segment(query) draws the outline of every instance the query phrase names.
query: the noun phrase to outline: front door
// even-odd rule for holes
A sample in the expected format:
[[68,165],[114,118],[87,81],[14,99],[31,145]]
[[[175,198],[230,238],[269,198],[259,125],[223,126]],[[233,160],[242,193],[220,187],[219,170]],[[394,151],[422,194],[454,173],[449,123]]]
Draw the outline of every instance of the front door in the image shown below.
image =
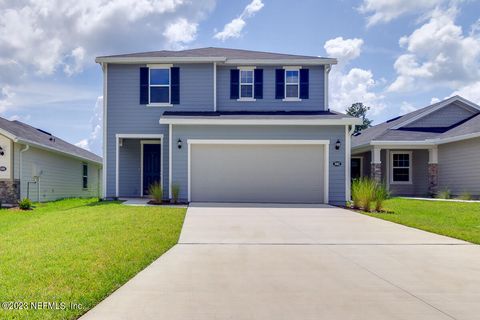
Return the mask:
[[161,168],[160,164],[161,160],[161,151],[160,144],[144,144],[143,147],[143,195],[148,195],[148,189],[153,183],[160,182],[161,176]]
[[361,158],[352,158],[351,161],[351,178],[352,180],[360,178],[362,174],[361,172],[362,170],[361,165],[362,163]]

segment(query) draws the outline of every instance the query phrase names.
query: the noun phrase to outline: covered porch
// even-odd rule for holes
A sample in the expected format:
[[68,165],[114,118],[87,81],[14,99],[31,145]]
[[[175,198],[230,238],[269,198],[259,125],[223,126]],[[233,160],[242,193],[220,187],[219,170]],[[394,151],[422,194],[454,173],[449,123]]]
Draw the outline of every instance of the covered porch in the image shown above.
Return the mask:
[[438,149],[436,145],[422,142],[410,141],[396,142],[376,141],[372,141],[370,146],[352,150],[351,165],[351,171],[352,179],[358,178],[366,176],[385,184],[392,195],[411,196],[431,196],[437,194],[438,190]]

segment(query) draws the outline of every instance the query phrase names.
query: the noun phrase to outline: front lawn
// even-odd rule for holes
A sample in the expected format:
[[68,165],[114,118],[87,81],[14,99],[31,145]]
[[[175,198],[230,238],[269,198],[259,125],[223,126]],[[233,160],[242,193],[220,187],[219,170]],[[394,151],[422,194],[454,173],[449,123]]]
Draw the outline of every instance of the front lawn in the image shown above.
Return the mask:
[[[148,207],[126,207],[117,202],[100,202],[90,199],[70,199],[38,205],[33,211],[0,210],[0,303],[0,319],[75,319],[98,303],[177,243],[184,218],[186,209],[182,208]],[[42,307],[44,310],[4,310],[11,307],[20,308]],[[6,302],[21,302],[15,305]]]
[[417,200],[394,198],[386,201],[384,205],[386,210],[393,213],[368,213],[368,215],[390,221],[431,232],[460,239],[474,243],[480,244],[480,203],[468,203],[439,201]]

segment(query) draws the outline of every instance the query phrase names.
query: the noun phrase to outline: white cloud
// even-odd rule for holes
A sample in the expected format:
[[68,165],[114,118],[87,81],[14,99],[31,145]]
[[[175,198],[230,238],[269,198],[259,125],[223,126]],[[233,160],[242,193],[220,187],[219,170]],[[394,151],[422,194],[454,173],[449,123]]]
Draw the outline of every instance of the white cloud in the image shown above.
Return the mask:
[[461,26],[455,24],[457,9],[453,7],[447,10],[435,9],[431,14],[429,20],[409,35],[401,38],[399,44],[406,49],[406,52],[398,57],[394,64],[397,75],[396,80],[389,86],[388,90],[394,92],[404,92],[421,88],[444,87],[454,89],[468,85],[480,78],[480,36],[474,32],[474,27],[468,36],[464,34]]
[[325,42],[324,48],[328,56],[333,57],[338,59],[340,65],[345,65],[352,60],[356,58],[360,55],[362,47],[364,43],[363,39],[356,38],[352,39],[343,39],[343,37],[338,37]]
[[403,115],[414,111],[418,109],[411,104],[407,102],[403,101],[401,106],[400,109],[400,115]]
[[368,15],[367,20],[367,25],[372,26],[376,24],[389,22],[403,15],[410,14],[420,14],[444,3],[449,0],[364,0],[358,10],[362,13]]
[[480,81],[477,81],[463,87],[455,91],[450,96],[459,95],[477,104],[480,104]]
[[234,19],[230,22],[225,25],[222,31],[215,33],[214,38],[224,41],[230,38],[239,38],[241,35],[244,28],[246,24],[246,19],[252,17],[259,11],[264,7],[262,0],[252,0],[252,2],[246,6],[240,16]]
[[190,22],[184,18],[180,18],[172,23],[168,25],[166,29],[163,34],[169,44],[175,48],[183,48],[184,44],[190,43],[196,39],[198,23]]
[[97,98],[95,105],[93,109],[93,115],[90,121],[91,131],[88,138],[85,138],[76,143],[75,145],[95,153],[101,155],[102,151],[103,127],[103,95]]
[[339,65],[332,68],[329,78],[330,98],[330,107],[335,110],[342,112],[354,103],[358,102],[362,102],[370,108],[372,114],[377,114],[385,108],[382,95],[375,92],[374,89],[378,87],[379,83],[374,78],[373,74],[370,70],[366,70],[359,68],[353,68],[348,71],[345,70],[348,63],[360,56],[364,41],[358,38],[350,39],[345,39],[338,37],[325,42],[324,48],[328,55],[339,60]]
[[432,97],[430,103],[432,104],[442,101],[440,99],[436,97]]

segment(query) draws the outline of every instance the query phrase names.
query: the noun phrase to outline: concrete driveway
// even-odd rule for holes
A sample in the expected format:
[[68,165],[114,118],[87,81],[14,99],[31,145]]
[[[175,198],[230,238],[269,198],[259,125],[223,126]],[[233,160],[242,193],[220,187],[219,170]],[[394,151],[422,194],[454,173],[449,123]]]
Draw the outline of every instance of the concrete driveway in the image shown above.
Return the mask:
[[180,239],[180,243],[85,315],[83,319],[366,319],[478,319],[480,312],[480,247],[461,241],[429,233],[332,207],[307,205],[283,206],[278,205],[194,204],[189,207]]

